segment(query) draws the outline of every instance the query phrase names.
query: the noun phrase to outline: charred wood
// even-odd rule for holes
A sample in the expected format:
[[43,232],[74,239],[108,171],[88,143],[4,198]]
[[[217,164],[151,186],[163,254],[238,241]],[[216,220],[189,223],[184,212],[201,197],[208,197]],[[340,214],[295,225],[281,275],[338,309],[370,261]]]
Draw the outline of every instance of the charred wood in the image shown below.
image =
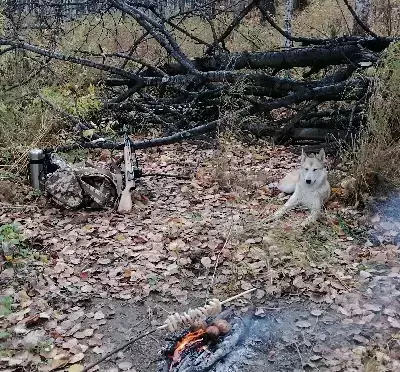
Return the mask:
[[305,114],[305,119],[315,118],[319,118],[337,116],[350,116],[351,113],[358,114],[363,112],[364,111],[364,107],[359,105],[354,108],[349,109],[347,108],[330,109],[317,111],[315,112],[311,112],[306,115]]
[[350,101],[356,99],[358,99],[363,96],[368,85],[368,80],[364,78],[354,78],[341,83],[329,85],[324,87],[320,87],[308,88],[298,92],[296,92],[285,97],[273,100],[263,101],[258,101],[257,106],[253,108],[252,113],[259,111],[268,111],[282,107],[288,107],[294,104],[310,100],[321,101]]
[[261,138],[272,137],[274,136],[277,130],[277,129],[273,122],[260,122],[256,121],[258,122],[247,122],[243,124],[242,123],[241,129],[244,133],[245,132],[249,133],[257,138]]
[[[338,149],[340,144],[328,142],[321,142],[323,143],[313,144],[304,144],[303,146],[294,148],[293,151],[296,154],[301,155],[302,151],[303,148],[306,153],[317,153],[323,148],[326,154],[337,154]],[[301,143],[297,143],[297,145],[301,145]]]
[[323,141],[325,142],[330,140],[332,141],[343,140],[354,137],[357,133],[345,130],[326,129],[314,128],[297,128],[293,130],[293,134],[291,138],[295,141],[307,140],[318,141]]
[[[185,140],[202,134],[209,133],[215,131],[220,121],[215,121],[184,131],[180,132],[170,136],[141,141],[137,141],[132,143],[132,147],[135,149],[144,149],[154,147],[162,146],[184,141]],[[81,143],[77,145],[64,146],[56,148],[51,149],[47,149],[47,151],[55,151],[60,152],[69,151],[78,148],[84,148],[91,149],[97,148],[102,149],[121,150],[125,147],[123,143],[118,143],[107,141],[92,141],[94,142]]]
[[341,115],[342,116],[335,117],[313,118],[306,120],[300,120],[297,125],[297,128],[320,128],[347,129],[350,124],[355,127],[359,127],[362,122],[362,117],[359,115],[354,117],[351,123],[351,115],[347,116]]
[[313,110],[318,106],[318,102],[315,101],[308,105],[291,118],[288,123],[281,128],[273,137],[275,142],[279,143],[286,139],[288,135],[292,132],[296,125],[304,116],[304,115]]
[[[386,40],[376,44],[370,43],[375,46],[372,50],[360,43],[345,43],[336,45],[302,48],[296,48],[285,51],[257,52],[226,53],[219,55],[193,59],[193,63],[199,71],[215,71],[223,69],[258,69],[265,68],[286,69],[296,67],[300,67],[317,66],[321,68],[327,66],[348,64],[350,62],[357,63],[365,61],[373,61],[377,60],[377,56],[372,53],[378,53],[386,49],[391,42]],[[180,74],[186,71],[178,64],[170,64],[162,67],[162,70],[169,74]]]

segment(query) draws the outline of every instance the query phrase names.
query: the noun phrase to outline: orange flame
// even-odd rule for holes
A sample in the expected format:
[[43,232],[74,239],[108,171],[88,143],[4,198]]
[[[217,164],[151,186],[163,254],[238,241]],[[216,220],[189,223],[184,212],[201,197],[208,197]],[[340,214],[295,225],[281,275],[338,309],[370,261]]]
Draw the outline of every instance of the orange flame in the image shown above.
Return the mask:
[[206,333],[204,329],[200,329],[194,332],[191,332],[184,336],[178,343],[174,351],[173,358],[172,356],[173,362],[174,363],[175,363],[179,362],[182,352],[189,347],[194,345],[197,343],[201,342],[204,338],[202,336]]

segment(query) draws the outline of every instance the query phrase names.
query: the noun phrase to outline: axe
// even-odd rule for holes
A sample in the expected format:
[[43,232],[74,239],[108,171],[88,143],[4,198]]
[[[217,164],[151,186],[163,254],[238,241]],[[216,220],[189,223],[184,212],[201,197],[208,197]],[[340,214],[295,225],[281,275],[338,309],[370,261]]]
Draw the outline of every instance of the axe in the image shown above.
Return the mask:
[[118,212],[127,212],[131,211],[132,207],[132,200],[130,192],[135,185],[134,178],[134,174],[131,162],[131,153],[130,140],[128,136],[125,131],[124,138],[124,149],[125,181],[125,187],[122,191],[121,196],[118,207]]

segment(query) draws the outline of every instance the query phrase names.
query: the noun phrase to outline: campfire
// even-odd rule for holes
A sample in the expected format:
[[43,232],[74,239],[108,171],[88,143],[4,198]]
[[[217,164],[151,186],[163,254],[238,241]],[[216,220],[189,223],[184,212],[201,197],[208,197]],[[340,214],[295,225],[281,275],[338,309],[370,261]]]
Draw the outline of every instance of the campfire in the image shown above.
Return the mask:
[[[240,316],[235,315],[234,308],[230,307],[213,317],[193,323],[191,327],[179,332],[171,332],[164,347],[160,352],[161,360],[158,365],[158,372],[221,372],[244,371],[259,371],[264,369],[268,362],[267,357],[272,345],[277,341],[278,329],[282,326],[272,314],[256,314],[253,308]],[[247,369],[254,363],[256,369]],[[258,369],[261,364],[262,369]]]
[[[231,327],[226,318],[233,312],[228,310],[222,312],[222,306],[254,291],[256,288],[252,288],[222,301],[216,298],[211,299],[203,306],[187,310],[187,312],[170,314],[162,325],[138,336],[128,341],[128,342],[107,354],[98,361],[84,368],[82,372],[87,372],[104,360],[107,359],[118,351],[128,346],[144,337],[148,336],[158,330],[167,329],[171,332],[176,332],[184,327],[190,326],[190,331],[182,334],[174,340],[172,346],[171,345],[165,349],[163,354],[167,357],[167,364],[160,367],[162,371],[188,371],[185,366],[188,363],[186,359],[182,363],[182,358],[187,355],[196,355],[197,351],[201,356],[208,350],[208,346],[212,344],[216,345],[221,337],[230,333]],[[205,363],[212,366],[215,362],[210,358]],[[196,352],[192,353],[187,353],[188,350],[193,350],[193,347],[198,345]],[[212,322],[206,322],[217,315],[220,315]],[[204,370],[196,368],[196,371]],[[193,362],[197,364],[197,360]],[[189,369],[194,372],[195,370]]]
[[186,364],[188,362],[182,363],[183,360],[196,358],[204,353],[207,355],[212,354],[224,337],[231,331],[231,327],[227,320],[220,317],[210,322],[202,321],[195,322],[191,327],[189,331],[179,336],[173,346],[166,350],[168,368],[163,368],[170,372],[177,371],[181,371],[182,364]]
[[173,365],[179,363],[181,359],[181,356],[185,351],[197,346],[201,350],[207,346],[202,345],[206,336],[206,332],[203,328],[198,330],[193,332],[190,332],[183,337],[177,344],[172,356],[171,368],[173,368]]
[[163,351],[164,361],[160,367],[159,372],[194,372],[208,371],[234,347],[240,339],[239,335],[243,333],[239,331],[243,328],[241,323],[232,321],[233,311],[228,309],[215,318],[196,322],[188,330],[175,334],[169,338],[169,342]]

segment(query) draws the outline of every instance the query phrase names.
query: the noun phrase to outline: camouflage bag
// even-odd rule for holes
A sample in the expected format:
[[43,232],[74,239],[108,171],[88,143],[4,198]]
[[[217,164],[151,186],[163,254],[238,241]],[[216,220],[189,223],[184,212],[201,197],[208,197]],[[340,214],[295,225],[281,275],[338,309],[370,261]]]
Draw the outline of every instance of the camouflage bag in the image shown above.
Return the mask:
[[45,189],[55,202],[59,205],[69,209],[82,208],[86,207],[99,209],[100,208],[110,208],[115,207],[115,203],[122,190],[122,176],[118,167],[113,163],[114,173],[106,169],[96,167],[88,163],[83,167],[67,164],[59,161],[57,170],[47,176],[45,183]]

